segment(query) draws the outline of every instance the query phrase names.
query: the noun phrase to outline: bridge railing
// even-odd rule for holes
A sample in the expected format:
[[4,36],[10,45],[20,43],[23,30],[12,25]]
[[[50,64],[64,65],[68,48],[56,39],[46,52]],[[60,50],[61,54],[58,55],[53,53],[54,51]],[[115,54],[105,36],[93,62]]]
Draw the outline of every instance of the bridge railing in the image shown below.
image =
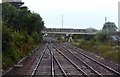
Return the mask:
[[47,28],[43,30],[40,32],[45,33],[53,33],[66,34],[96,34],[97,32],[97,30],[93,30],[83,29],[65,29],[59,28],[61,29],[51,28]]

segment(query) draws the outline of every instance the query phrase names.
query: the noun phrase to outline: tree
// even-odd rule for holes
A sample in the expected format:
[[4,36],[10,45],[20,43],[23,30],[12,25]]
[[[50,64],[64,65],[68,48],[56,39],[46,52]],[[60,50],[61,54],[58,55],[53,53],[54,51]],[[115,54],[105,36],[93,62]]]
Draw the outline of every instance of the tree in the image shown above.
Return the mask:
[[105,43],[110,41],[110,33],[108,32],[104,32],[100,31],[102,32],[97,33],[93,38],[92,40],[96,40],[96,42],[101,42]]
[[21,58],[19,57],[22,57],[30,53],[36,45],[42,41],[42,37],[41,30],[45,28],[44,26],[44,22],[39,14],[35,13],[33,13],[29,10],[28,9],[27,7],[23,7],[18,9],[19,8],[16,8],[10,4],[8,3],[2,3],[3,7],[2,5],[2,12],[3,10],[2,17],[2,48],[3,54],[2,52],[3,56],[2,57],[3,61],[3,69],[5,69],[11,65],[16,62]]

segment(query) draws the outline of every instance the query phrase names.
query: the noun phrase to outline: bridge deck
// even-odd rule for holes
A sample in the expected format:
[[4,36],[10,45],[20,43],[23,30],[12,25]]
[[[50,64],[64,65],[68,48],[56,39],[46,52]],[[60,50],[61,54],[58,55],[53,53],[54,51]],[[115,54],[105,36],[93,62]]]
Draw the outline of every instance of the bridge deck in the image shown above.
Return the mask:
[[93,29],[74,29],[60,28],[47,28],[42,31],[41,32],[41,33],[45,33],[58,34],[96,34],[97,32],[97,30]]

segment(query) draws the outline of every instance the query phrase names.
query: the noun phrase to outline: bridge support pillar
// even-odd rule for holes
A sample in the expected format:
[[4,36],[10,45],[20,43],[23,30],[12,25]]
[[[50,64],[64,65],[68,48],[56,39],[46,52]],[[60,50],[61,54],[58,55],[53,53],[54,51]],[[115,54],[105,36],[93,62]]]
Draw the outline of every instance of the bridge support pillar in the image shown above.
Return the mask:
[[72,35],[74,34],[70,34],[70,36],[68,40],[68,42],[74,42],[72,38]]

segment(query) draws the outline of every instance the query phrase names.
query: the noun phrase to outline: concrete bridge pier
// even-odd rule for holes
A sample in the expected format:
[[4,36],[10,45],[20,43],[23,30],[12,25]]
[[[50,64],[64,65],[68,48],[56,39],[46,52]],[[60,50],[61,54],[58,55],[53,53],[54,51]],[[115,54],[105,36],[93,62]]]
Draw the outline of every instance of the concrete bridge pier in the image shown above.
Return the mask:
[[72,38],[73,34],[66,34],[68,39],[68,42],[74,42]]

